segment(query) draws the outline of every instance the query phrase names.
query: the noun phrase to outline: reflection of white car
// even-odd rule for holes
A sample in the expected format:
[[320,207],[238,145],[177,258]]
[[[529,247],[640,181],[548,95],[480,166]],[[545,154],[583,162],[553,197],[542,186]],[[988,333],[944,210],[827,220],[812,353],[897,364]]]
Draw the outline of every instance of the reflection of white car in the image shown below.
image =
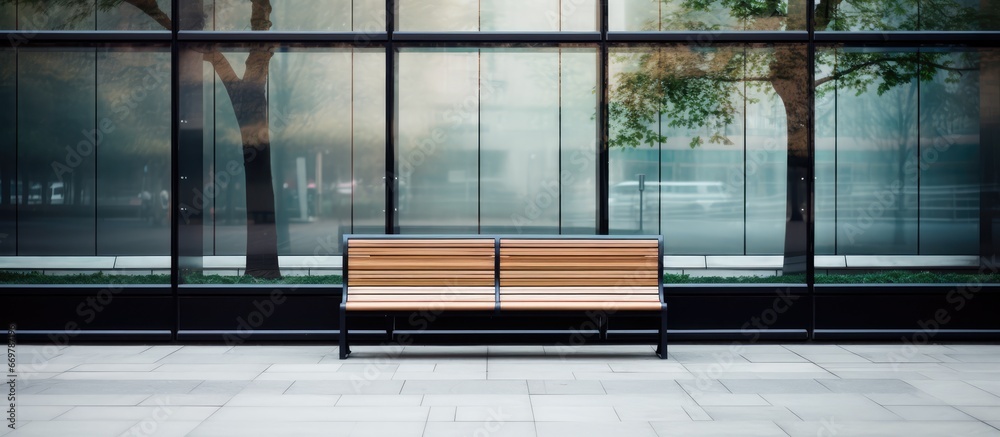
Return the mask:
[[[697,181],[693,182],[646,182],[642,198],[644,214],[652,213],[657,210],[672,213],[687,213],[695,215],[730,211],[738,205],[731,194],[727,192],[722,182]],[[626,181],[612,187],[609,194],[609,205],[611,216],[619,220],[638,220],[640,193],[637,181]]]
[[[48,204],[57,205],[65,204],[65,197],[64,184],[61,182],[54,182],[49,184]],[[27,204],[43,204],[45,199],[43,198],[42,185],[38,183],[34,183],[29,187],[28,200]]]

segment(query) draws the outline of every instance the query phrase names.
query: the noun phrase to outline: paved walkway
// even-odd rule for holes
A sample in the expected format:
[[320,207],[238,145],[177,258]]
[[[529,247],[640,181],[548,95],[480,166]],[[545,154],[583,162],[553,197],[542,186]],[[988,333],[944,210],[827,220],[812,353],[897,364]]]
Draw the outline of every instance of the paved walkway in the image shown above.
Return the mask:
[[417,346],[401,347],[355,346],[351,360],[338,361],[336,346],[74,346],[62,348],[18,345],[17,430],[1,429],[4,436],[377,436],[574,437],[597,436],[1000,436],[1000,345],[743,345],[670,345],[670,360],[655,359],[651,346],[585,346],[577,349],[553,346]]

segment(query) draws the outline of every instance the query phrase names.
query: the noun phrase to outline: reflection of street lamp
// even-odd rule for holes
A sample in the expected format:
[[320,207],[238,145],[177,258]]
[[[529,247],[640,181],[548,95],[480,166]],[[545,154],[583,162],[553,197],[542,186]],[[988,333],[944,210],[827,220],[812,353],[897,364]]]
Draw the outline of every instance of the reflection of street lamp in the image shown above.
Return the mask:
[[643,194],[645,182],[645,174],[637,174],[638,179],[639,201],[639,234],[643,233],[643,208],[644,210]]

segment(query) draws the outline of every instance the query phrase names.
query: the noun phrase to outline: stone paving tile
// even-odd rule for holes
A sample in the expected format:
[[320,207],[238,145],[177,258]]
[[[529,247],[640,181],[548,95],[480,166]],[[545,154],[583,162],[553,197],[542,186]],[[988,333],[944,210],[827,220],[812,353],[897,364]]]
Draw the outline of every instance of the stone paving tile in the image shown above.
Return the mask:
[[588,383],[599,382],[605,394],[665,394],[672,393],[676,394],[685,393],[685,391],[677,381],[671,380],[602,380],[600,381],[578,381],[578,383]]
[[199,406],[77,406],[54,419],[58,421],[107,421],[124,420],[141,421],[146,420],[158,422],[163,421],[204,421],[221,407]]
[[428,422],[455,422],[456,420],[457,407],[451,406],[434,406],[429,408],[428,418]]
[[320,407],[325,406],[332,407],[339,404],[341,395],[236,395],[229,400],[225,405],[227,407],[266,407],[270,406],[279,407]]
[[740,354],[744,359],[752,363],[808,363],[810,361],[797,354],[787,352],[785,353],[746,353]]
[[494,406],[459,406],[455,407],[454,421],[475,422],[485,422],[489,421],[506,422],[510,421],[519,422],[530,422],[534,420],[533,410],[531,406],[519,405],[496,405]]
[[834,379],[836,380],[818,380],[818,382],[836,393],[917,393],[919,390],[906,382],[895,379],[876,379],[854,380]]
[[117,436],[128,431],[137,422],[129,420],[79,421],[63,420],[65,421],[35,421],[20,425],[11,435],[22,437],[50,437],[54,436],[97,437]]
[[401,394],[528,394],[526,380],[447,380],[443,381],[433,380],[406,380],[402,387]]
[[986,421],[1000,421],[1000,408],[996,407],[972,406],[958,406],[957,409],[979,420]]
[[735,420],[731,421],[714,421],[676,422],[650,422],[659,437],[709,437],[730,436],[753,437],[787,437],[786,433],[772,421],[756,420],[740,421]]
[[329,395],[354,394],[399,394],[405,381],[381,381],[377,380],[373,381],[294,381],[289,388],[283,392],[286,394],[325,394]]
[[[488,422],[484,423],[468,422],[428,422],[423,432],[422,437],[461,437],[478,436],[501,437],[536,437],[535,422]],[[559,434],[546,434],[550,436]],[[572,434],[562,434],[563,436]]]
[[618,436],[641,437],[658,437],[652,426],[647,422],[608,423],[592,422],[536,422],[536,437],[599,437]]
[[888,406],[886,408],[905,420],[919,421],[924,420],[941,420],[950,421],[973,420],[979,420],[953,407],[949,406]]
[[807,379],[801,380],[764,380],[742,379],[724,379],[719,381],[724,384],[732,393],[747,393],[766,394],[789,393],[831,393],[830,389],[816,381]]
[[913,386],[928,394],[936,397],[951,405],[970,406],[991,406],[1000,407],[1000,398],[990,393],[975,387],[963,381],[907,381]]
[[690,415],[683,406],[641,405],[643,406],[617,406],[613,408],[622,422],[634,422],[638,421],[642,422],[655,421],[688,421],[692,420]]
[[828,436],[846,437],[863,436],[902,436],[931,437],[952,436],[975,437],[993,437],[1000,436],[1000,432],[986,424],[981,422],[957,421],[884,422],[827,420],[823,421],[776,422],[790,437],[805,437]]
[[37,421],[45,421],[52,420],[61,415],[77,407],[64,405],[56,406],[44,406],[35,405],[31,406],[25,406],[16,410],[17,416],[16,418],[18,422]]
[[914,393],[869,393],[864,395],[879,404],[885,406],[912,406],[935,405],[941,405],[945,403],[940,399],[923,392],[918,392]]
[[424,429],[427,423],[423,421],[378,423],[379,422],[332,422],[310,421],[289,422],[285,421],[263,422],[217,421],[205,421],[189,434],[193,437],[219,437],[230,436],[253,437],[294,436],[313,437],[356,437],[373,436],[418,437],[424,435]]
[[753,420],[779,421],[800,420],[795,414],[786,407],[776,406],[715,406],[713,407],[703,407],[706,412],[716,421],[723,421],[736,420],[740,421]]
[[529,394],[606,394],[608,393],[601,381],[552,380],[527,380]]

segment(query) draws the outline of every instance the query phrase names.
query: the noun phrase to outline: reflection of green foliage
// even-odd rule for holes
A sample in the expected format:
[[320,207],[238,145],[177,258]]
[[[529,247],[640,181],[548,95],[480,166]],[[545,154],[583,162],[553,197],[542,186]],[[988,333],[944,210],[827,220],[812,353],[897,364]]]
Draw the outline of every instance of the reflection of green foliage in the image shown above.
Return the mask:
[[[612,131],[608,146],[627,148],[663,143],[668,139],[659,132],[655,122],[662,117],[668,127],[707,130],[709,143],[729,144],[723,130],[733,122],[741,105],[734,105],[733,96],[742,96],[745,85],[777,93],[785,106],[790,131],[797,128],[791,120],[802,120],[801,112],[808,106],[801,88],[806,86],[806,69],[811,68],[793,46],[778,46],[767,49],[721,46],[706,48],[683,46],[655,49],[619,58],[632,61],[633,68],[617,74],[608,109]],[[834,85],[863,95],[872,85],[880,95],[898,86],[917,80],[930,81],[941,71],[948,71],[953,82],[965,71],[979,69],[968,57],[960,65],[942,52],[905,52],[824,50],[817,53],[815,68],[830,75],[816,78],[814,85],[820,96]],[[911,30],[921,28],[956,30],[980,29],[995,11],[981,11],[955,0],[863,0],[820,0],[817,5],[816,30],[887,30]],[[792,21],[801,13],[792,14],[777,1],[705,0],[661,0],[665,5],[682,8],[661,18],[661,27],[668,30],[711,29],[712,25],[691,18],[709,12],[726,11],[733,18],[745,23],[773,19]],[[695,136],[689,145],[693,148],[706,142],[701,136]],[[784,29],[788,22],[766,24],[767,29]],[[789,135],[789,148],[796,146]]]

